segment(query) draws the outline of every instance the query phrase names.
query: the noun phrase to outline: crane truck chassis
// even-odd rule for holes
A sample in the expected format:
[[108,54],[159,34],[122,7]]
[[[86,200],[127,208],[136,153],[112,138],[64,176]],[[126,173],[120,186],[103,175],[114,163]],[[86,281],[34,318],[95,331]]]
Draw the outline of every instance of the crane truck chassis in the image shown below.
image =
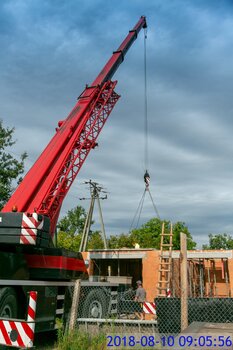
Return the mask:
[[[53,243],[53,239],[62,203],[68,191],[91,149],[95,148],[97,138],[119,97],[114,90],[117,82],[111,79],[118,67],[123,61],[126,53],[136,38],[140,30],[147,27],[146,19],[143,15],[129,33],[90,86],[86,86],[73,109],[64,121],[59,121],[56,133],[45,149],[19,185],[0,213],[0,344],[20,347],[25,346],[20,330],[26,334],[27,347],[33,347],[34,332],[40,332],[54,329],[56,317],[61,317],[65,323],[71,304],[71,295],[70,291],[76,279],[83,279],[83,287],[88,287],[89,293],[85,295],[82,308],[77,312],[84,317],[104,317],[113,311],[111,306],[112,292],[117,290],[118,285],[109,283],[92,283],[87,281],[88,277],[87,270],[81,254],[55,247]],[[32,310],[30,305],[31,301],[36,303],[35,320],[29,317]],[[33,290],[36,294],[37,300],[31,300]]]

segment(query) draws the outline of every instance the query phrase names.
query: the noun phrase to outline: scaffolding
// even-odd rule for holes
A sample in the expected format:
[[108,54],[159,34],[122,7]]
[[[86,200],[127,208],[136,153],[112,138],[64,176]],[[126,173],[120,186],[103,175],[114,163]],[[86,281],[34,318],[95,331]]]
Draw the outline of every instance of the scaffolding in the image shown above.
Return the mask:
[[[201,257],[188,257],[187,261],[188,277],[188,296],[192,298],[215,297],[231,297],[230,282],[229,273],[228,258],[215,257],[208,254],[206,254],[210,256],[205,257],[205,252],[203,252]],[[180,297],[181,293],[180,276],[180,258],[172,256],[171,274],[170,279],[171,292],[172,296],[176,297]]]

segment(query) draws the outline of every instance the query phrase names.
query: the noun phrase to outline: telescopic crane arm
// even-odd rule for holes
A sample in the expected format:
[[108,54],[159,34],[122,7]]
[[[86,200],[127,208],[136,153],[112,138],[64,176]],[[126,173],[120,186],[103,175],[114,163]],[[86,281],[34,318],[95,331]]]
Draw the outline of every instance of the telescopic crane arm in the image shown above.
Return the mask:
[[140,19],[137,23],[133,29],[129,31],[129,33],[116,51],[114,51],[111,57],[97,77],[92,84],[94,86],[100,84],[107,81],[111,79],[119,66],[123,61],[124,57],[131,46],[136,39],[138,34],[142,28],[147,28],[146,17],[142,15]]
[[44,215],[50,219],[50,233],[52,237],[54,233],[63,200],[86,158],[91,149],[95,147],[97,138],[108,117],[120,96],[114,90],[117,82],[112,82],[111,79],[119,66],[122,62],[126,53],[136,38],[139,31],[147,26],[146,19],[143,15],[134,27],[129,33],[117,50],[113,54],[98,76],[93,82],[91,86],[87,86],[78,99],[78,101],[66,119],[58,123],[58,127],[56,133],[40,156],[24,178],[1,212],[10,212],[15,211],[22,213],[29,213],[29,216],[35,213]]

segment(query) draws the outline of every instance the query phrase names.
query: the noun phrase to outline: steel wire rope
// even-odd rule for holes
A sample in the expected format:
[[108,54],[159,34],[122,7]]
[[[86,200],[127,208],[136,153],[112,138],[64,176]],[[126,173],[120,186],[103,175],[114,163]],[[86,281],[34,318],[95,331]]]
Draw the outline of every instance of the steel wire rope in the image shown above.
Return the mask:
[[[148,137],[148,103],[147,82],[147,49],[146,45],[147,35],[147,30],[145,27],[144,36],[144,154],[145,170],[146,174],[148,172],[149,164],[149,156]],[[158,218],[160,219],[160,217],[159,213],[149,189],[149,184],[146,188],[149,194],[153,207]]]
[[133,218],[129,231],[130,232],[133,226],[137,216],[140,211],[141,213],[141,207],[143,206],[145,195],[146,189],[145,191],[144,189],[143,194],[139,202],[139,204],[136,210],[136,212]]
[[145,27],[144,32],[144,154],[145,172],[146,172],[148,168],[148,107],[147,88],[147,49],[146,45],[147,35],[147,30]]
[[144,202],[146,192],[146,188],[144,191],[144,193],[143,200],[141,204],[141,206],[139,212],[138,218],[136,226],[136,230],[138,227],[141,216],[142,211]]
[[[145,171],[144,180],[146,174],[149,176],[148,170],[149,166],[149,161],[148,132],[148,102],[147,81],[147,49],[146,45],[147,35],[147,30],[145,27],[144,32],[144,51],[143,49],[144,55],[144,163]],[[136,227],[137,228],[140,220],[146,193],[148,191],[153,207],[154,210],[158,218],[160,219],[160,217],[159,213],[149,189],[149,184],[146,184],[146,186],[144,190],[135,214],[132,221],[129,231],[130,232],[133,226],[137,216],[138,214],[138,217]]]
[[160,219],[160,216],[157,208],[154,201],[150,191],[148,187],[148,192],[150,196],[152,203],[153,206],[158,218]]

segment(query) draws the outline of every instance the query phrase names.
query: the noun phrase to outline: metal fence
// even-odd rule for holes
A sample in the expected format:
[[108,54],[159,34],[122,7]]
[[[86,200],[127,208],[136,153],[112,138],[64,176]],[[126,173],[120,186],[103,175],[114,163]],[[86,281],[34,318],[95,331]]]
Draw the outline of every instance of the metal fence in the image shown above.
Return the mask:
[[83,282],[69,289],[72,301],[72,306],[66,320],[66,322],[70,330],[76,327],[86,332],[94,334],[100,332],[100,331],[106,334],[114,332],[118,334],[127,333],[135,334],[136,333],[157,333],[157,322],[152,303],[145,309],[145,304],[134,301],[135,295],[135,291],[131,289],[121,290],[117,284],[105,283],[83,283]]
[[[81,284],[77,282],[75,286],[69,289],[72,305],[68,312],[67,323],[69,330],[76,329],[90,337],[103,333],[106,337],[106,345],[111,342],[115,347],[110,348],[119,348],[117,344],[124,341],[131,342],[130,349],[134,343],[134,348],[145,348],[145,343],[151,348],[156,348],[156,341],[161,342],[162,337],[171,335],[177,337],[184,328],[182,324],[182,315],[181,298],[172,297],[168,298],[155,298],[156,314],[145,314],[145,309],[142,304],[134,301],[135,291],[129,289],[120,291],[118,285],[109,284],[87,283]],[[233,298],[188,298],[187,302],[188,310],[188,318],[187,322],[188,326],[194,322],[227,323],[233,323]],[[138,341],[142,342],[136,347]],[[145,319],[139,319],[143,315]],[[129,349],[124,346],[123,349]]]
[[[189,298],[188,301],[188,326],[193,322],[201,322],[224,323],[233,323],[233,298]],[[182,318],[181,299],[179,298],[156,298],[155,303],[156,301],[157,311],[158,329],[159,333],[170,334],[176,334],[180,333],[183,328],[181,323]]]

